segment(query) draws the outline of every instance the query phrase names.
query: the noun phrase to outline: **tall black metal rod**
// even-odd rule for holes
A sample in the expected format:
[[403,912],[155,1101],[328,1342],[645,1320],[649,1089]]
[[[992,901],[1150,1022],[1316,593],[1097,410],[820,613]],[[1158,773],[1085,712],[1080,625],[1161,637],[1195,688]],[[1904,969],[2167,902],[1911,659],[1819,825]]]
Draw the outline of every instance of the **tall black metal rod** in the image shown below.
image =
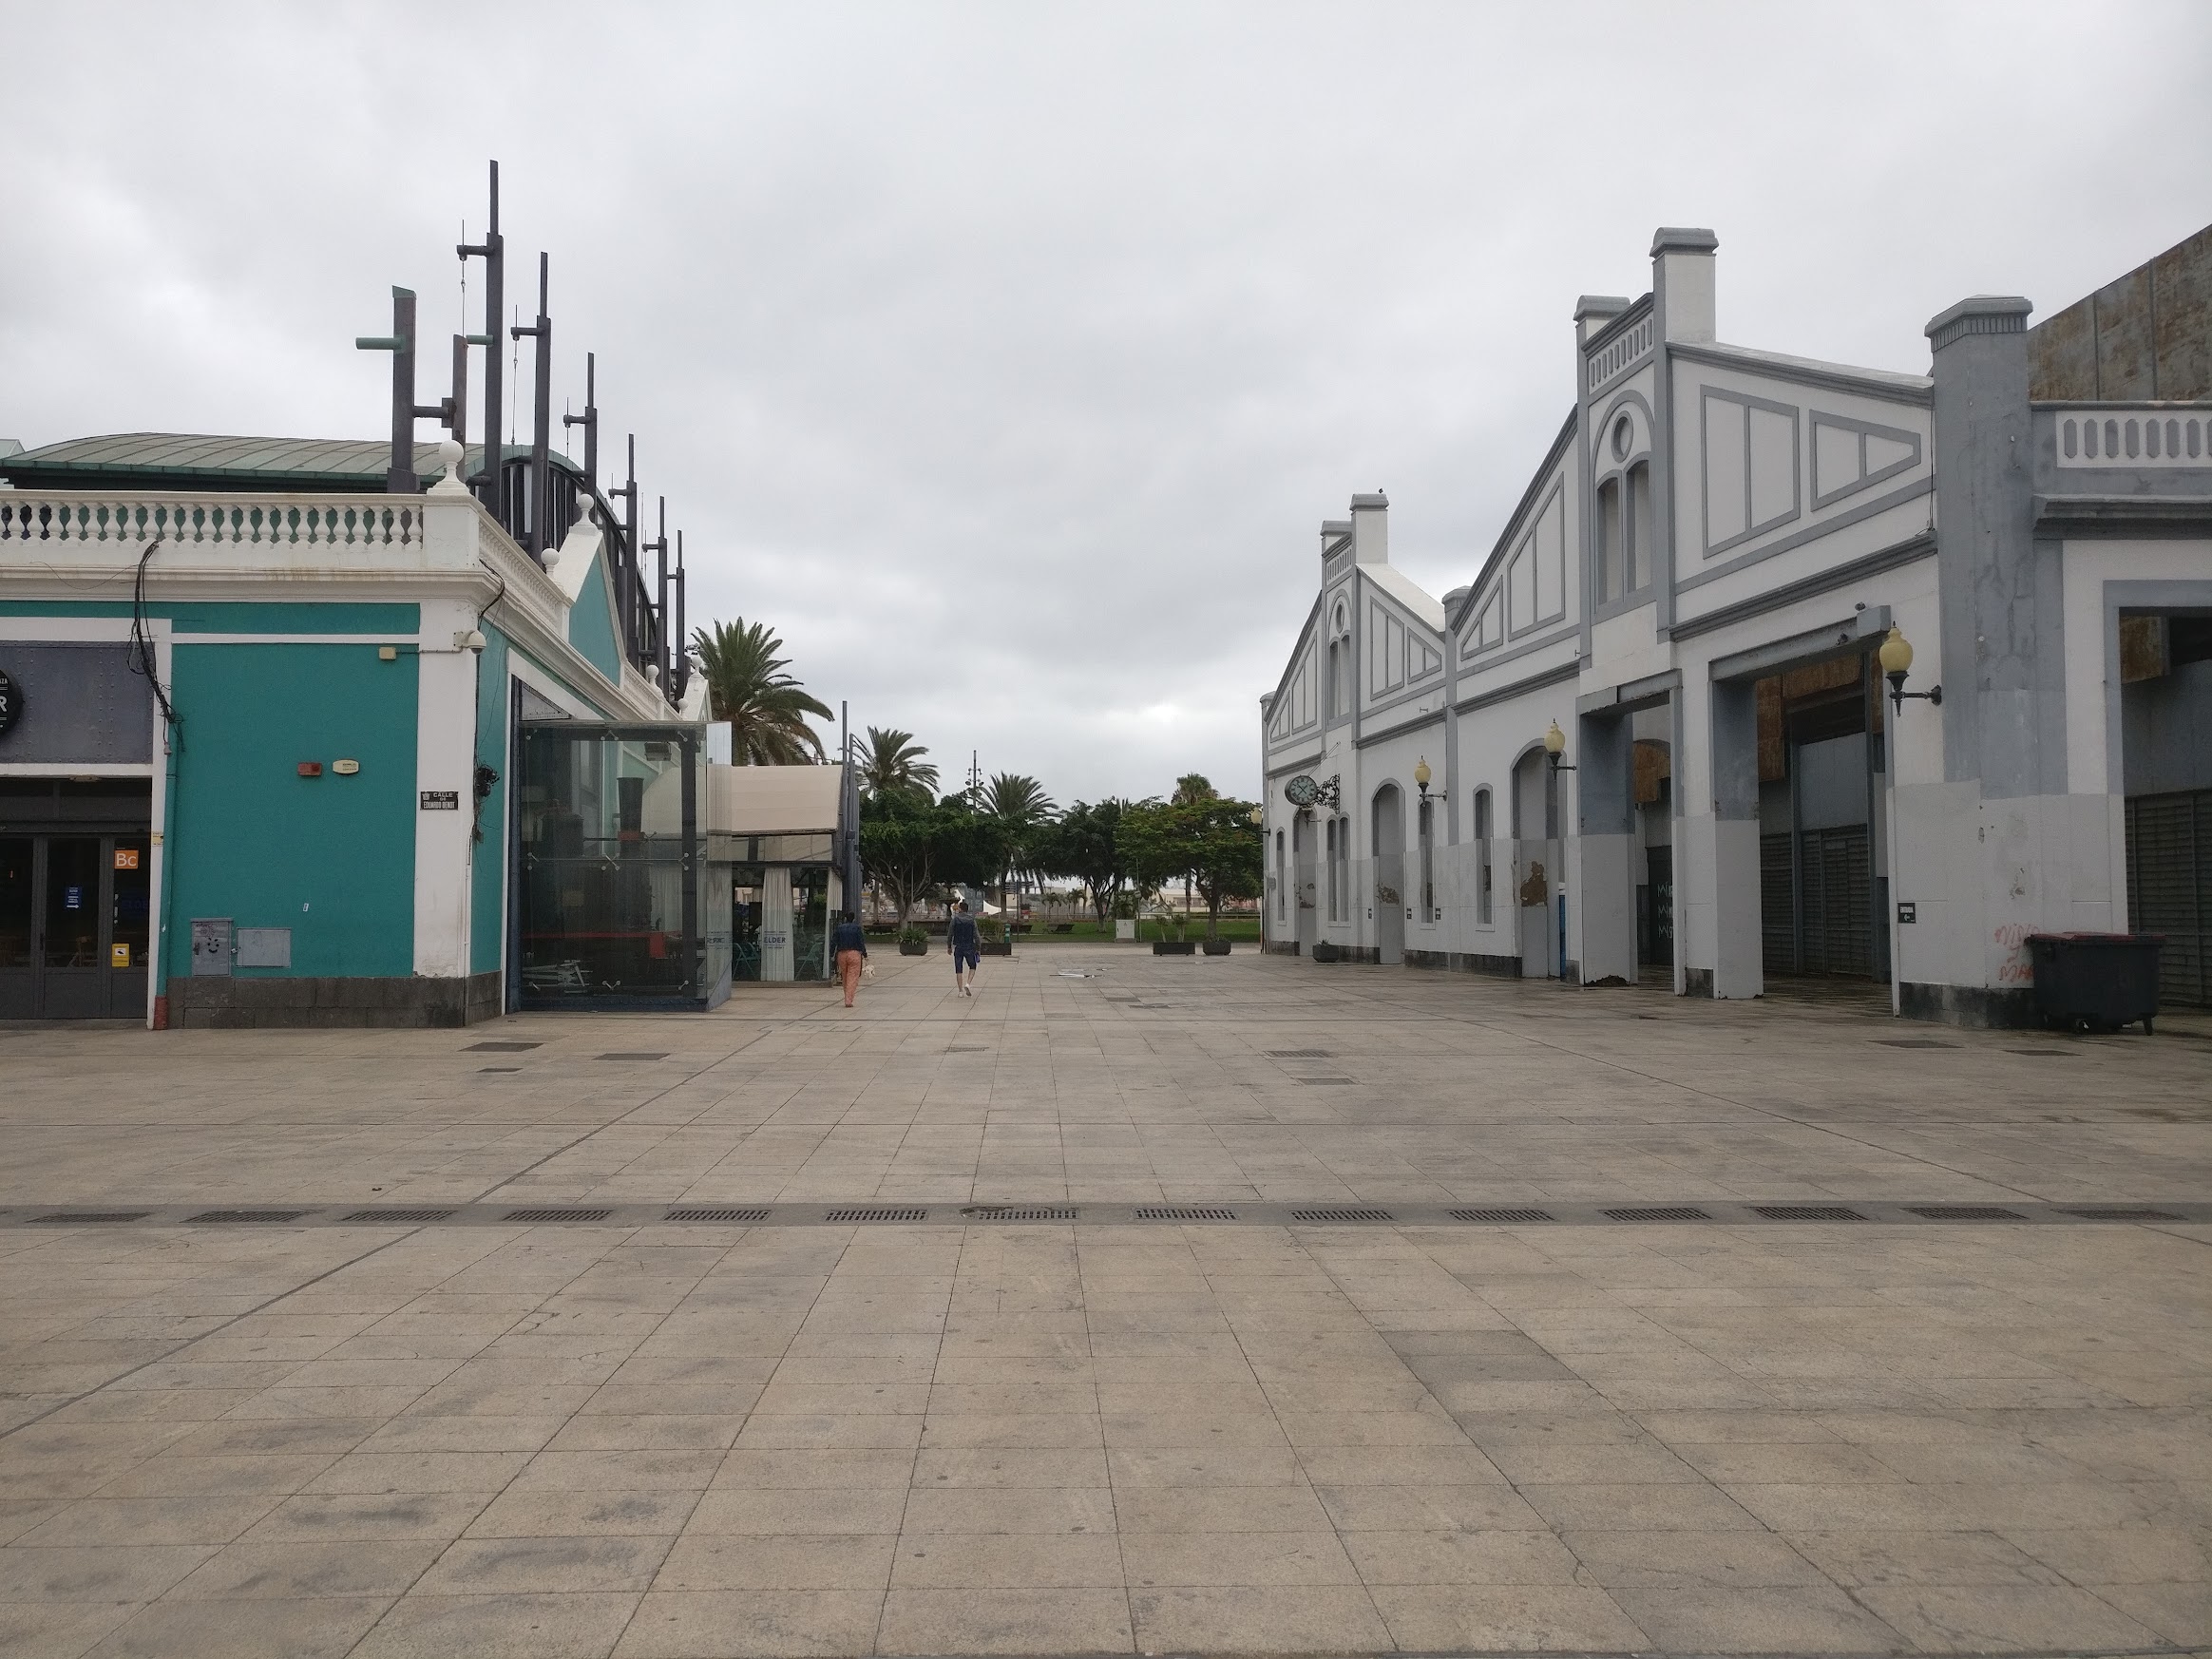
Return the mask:
[[658,533],[654,547],[658,557],[658,583],[657,587],[655,661],[660,685],[665,689],[669,683],[670,666],[668,659],[669,579],[668,545],[665,527],[665,495],[658,498]]
[[489,162],[489,225],[484,243],[458,245],[457,254],[463,259],[478,256],[486,260],[486,319],[484,334],[467,338],[486,348],[484,446],[482,466],[476,481],[479,498],[503,528],[512,530],[504,461],[504,357],[498,349],[504,325],[504,239],[499,227],[499,164],[495,159]]
[[391,452],[387,477],[387,493],[412,494],[419,491],[419,481],[413,469],[413,424],[417,411],[414,400],[414,337],[416,298],[412,291],[395,286],[391,291],[393,303],[392,333],[390,336],[355,338],[356,349],[391,352],[392,359]]
[[626,482],[620,491],[624,503],[620,545],[617,562],[622,573],[619,591],[624,624],[624,638],[631,662],[642,668],[643,638],[640,607],[642,589],[638,543],[638,491],[636,476],[636,445],[634,432],[627,440]]
[[672,705],[680,707],[690,678],[690,665],[687,647],[686,620],[686,579],[683,551],[683,532],[679,530],[677,542],[677,565],[675,573],[675,621],[671,650],[674,673]]
[[540,301],[535,326],[512,326],[513,338],[531,337],[534,341],[534,413],[527,505],[527,527],[523,545],[543,564],[553,544],[550,522],[550,406],[551,326],[548,313],[549,256],[542,251],[540,264]]
[[565,413],[562,417],[563,428],[583,426],[585,445],[584,468],[590,482],[595,488],[598,483],[597,447],[598,431],[598,412],[596,405],[596,353],[587,353],[587,376],[586,408],[582,415]]
[[453,440],[466,448],[467,423],[468,336],[455,334],[451,338],[451,395],[444,402],[442,417]]

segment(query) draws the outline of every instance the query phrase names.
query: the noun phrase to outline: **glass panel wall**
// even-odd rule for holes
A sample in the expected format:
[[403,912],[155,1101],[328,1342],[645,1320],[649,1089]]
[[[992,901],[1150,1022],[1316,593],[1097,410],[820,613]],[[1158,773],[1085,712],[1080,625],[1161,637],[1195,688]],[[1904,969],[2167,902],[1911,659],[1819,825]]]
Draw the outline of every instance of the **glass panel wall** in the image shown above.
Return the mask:
[[701,926],[704,904],[719,899],[719,915],[729,915],[729,875],[711,869],[696,828],[702,760],[696,730],[685,727],[637,727],[558,721],[524,723],[521,735],[516,896],[521,1001],[527,1007],[711,1004],[728,990],[730,938],[726,925]]

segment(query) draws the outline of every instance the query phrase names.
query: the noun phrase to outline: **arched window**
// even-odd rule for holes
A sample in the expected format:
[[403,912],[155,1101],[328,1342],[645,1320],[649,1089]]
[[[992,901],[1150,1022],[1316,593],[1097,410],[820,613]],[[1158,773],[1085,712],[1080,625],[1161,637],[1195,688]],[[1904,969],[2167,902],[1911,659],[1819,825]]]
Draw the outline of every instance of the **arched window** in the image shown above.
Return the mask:
[[1477,849],[1478,872],[1477,891],[1478,923],[1487,925],[1493,922],[1493,796],[1490,788],[1477,790],[1474,799],[1474,833]]
[[1278,828],[1274,834],[1275,895],[1274,915],[1278,922],[1286,920],[1286,851],[1284,831]]
[[1624,565],[1625,548],[1625,524],[1618,480],[1610,479],[1598,486],[1597,497],[1596,598],[1602,602],[1620,598],[1628,591]]
[[1339,820],[1332,816],[1327,823],[1325,834],[1325,849],[1327,870],[1326,917],[1331,922],[1338,920],[1339,906],[1338,855]]
[[1627,539],[1624,559],[1625,581],[1624,593],[1639,591],[1652,583],[1655,568],[1649,463],[1638,462],[1627,474],[1628,507]]

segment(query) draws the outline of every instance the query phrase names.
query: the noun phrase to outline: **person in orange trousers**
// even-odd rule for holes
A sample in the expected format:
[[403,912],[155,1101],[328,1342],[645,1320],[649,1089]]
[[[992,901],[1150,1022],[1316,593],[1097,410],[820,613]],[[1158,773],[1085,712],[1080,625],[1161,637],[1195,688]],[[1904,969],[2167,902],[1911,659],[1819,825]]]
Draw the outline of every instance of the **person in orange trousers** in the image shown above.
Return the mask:
[[832,934],[831,950],[842,982],[845,1007],[852,1007],[867,958],[867,944],[864,930],[850,910],[842,912]]

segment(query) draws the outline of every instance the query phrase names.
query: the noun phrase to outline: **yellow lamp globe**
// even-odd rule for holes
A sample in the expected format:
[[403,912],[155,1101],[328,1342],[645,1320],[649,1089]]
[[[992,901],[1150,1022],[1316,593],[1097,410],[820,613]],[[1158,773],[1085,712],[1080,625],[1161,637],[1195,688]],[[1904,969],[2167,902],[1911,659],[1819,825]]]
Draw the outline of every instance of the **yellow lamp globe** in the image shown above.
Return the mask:
[[1883,674],[1895,680],[1900,680],[1910,671],[1915,656],[1914,649],[1897,626],[1892,625],[1878,650],[1878,659]]
[[1566,737],[1554,718],[1544,735],[1544,746],[1550,756],[1556,757],[1563,753],[1566,744]]

